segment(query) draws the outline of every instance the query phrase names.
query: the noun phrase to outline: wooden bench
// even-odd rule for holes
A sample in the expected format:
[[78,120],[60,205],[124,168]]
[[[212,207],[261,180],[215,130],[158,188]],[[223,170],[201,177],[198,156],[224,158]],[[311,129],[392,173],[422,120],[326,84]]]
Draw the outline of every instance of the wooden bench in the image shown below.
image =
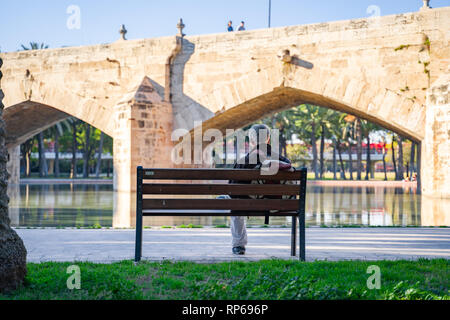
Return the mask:
[[[260,169],[145,169],[138,166],[137,173],[136,237],[135,246],[135,262],[141,261],[142,252],[142,242],[143,216],[282,216],[292,216],[291,243],[291,255],[296,256],[296,218],[299,218],[299,259],[305,261],[305,204],[307,173],[306,168],[294,171],[280,171],[275,175],[261,175]],[[188,195],[215,196],[220,195],[239,196],[260,195],[271,196],[276,199],[242,199],[234,198],[230,199],[202,198],[179,198],[180,195]],[[243,181],[252,181],[263,180],[267,182],[263,184],[231,184],[226,180]],[[215,181],[218,183],[185,183],[192,180]],[[280,184],[280,181],[293,180],[297,184]],[[162,183],[165,179],[177,183]],[[290,196],[290,199],[280,199],[280,196]],[[144,198],[145,195],[152,195],[152,198]],[[174,194],[178,198],[169,198]]]

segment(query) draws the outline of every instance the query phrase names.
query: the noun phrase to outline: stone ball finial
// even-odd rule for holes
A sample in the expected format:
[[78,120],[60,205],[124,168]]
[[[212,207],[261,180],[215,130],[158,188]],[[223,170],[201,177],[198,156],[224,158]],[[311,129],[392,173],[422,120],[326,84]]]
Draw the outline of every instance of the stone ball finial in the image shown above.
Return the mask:
[[183,32],[184,27],[185,29],[185,23],[184,25],[183,21],[181,17],[177,25],[177,29],[179,30],[178,35],[179,37],[183,37],[186,35]]
[[430,0],[423,0],[423,7],[420,9],[430,9],[431,7],[429,5]]
[[127,31],[124,24],[122,24],[121,29],[120,28],[119,32],[121,35],[121,40],[127,40],[125,36],[126,36]]

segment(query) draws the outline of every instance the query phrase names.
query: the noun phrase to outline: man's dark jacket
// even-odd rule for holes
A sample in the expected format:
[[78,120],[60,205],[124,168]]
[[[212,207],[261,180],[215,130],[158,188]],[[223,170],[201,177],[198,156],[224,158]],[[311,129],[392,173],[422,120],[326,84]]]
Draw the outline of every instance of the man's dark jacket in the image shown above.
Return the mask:
[[[274,153],[272,158],[272,152],[270,144],[267,144],[265,150],[262,145],[258,145],[250,151],[245,155],[245,161],[236,161],[233,168],[238,169],[253,169],[263,164],[258,153],[256,157],[256,163],[250,163],[250,154],[259,150],[263,152],[266,151],[267,153],[267,159],[277,159],[280,161],[291,164],[291,161],[287,158],[281,155]],[[245,184],[250,184],[252,181],[242,181],[232,180],[228,183]],[[241,198],[243,197],[235,196],[235,198]]]

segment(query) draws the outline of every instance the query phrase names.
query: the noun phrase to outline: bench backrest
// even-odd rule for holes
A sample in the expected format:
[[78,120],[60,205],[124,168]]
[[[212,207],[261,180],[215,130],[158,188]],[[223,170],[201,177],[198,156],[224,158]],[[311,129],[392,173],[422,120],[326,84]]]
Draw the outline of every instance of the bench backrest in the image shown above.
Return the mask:
[[[138,210],[234,210],[243,212],[276,210],[283,211],[295,211],[299,213],[304,213],[307,172],[306,168],[293,171],[279,171],[274,175],[262,175],[260,169],[145,169],[138,166],[137,173],[137,182]],[[179,195],[203,195],[256,196],[268,196],[264,198],[259,198],[205,199],[198,199],[192,198],[180,199]],[[228,183],[227,180],[242,181],[265,181],[263,184]],[[193,180],[215,181],[218,183],[185,183]],[[280,181],[294,180],[297,184],[280,184]],[[292,196],[291,199],[281,199],[281,196]],[[144,198],[145,195],[152,195],[152,199]],[[155,195],[161,195],[161,198],[154,198]],[[178,197],[169,199],[173,195]]]

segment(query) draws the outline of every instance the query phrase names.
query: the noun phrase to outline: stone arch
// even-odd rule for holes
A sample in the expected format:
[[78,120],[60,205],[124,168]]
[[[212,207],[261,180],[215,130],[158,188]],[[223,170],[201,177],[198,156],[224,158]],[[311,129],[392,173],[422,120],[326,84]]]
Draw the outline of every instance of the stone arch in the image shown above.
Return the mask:
[[242,127],[267,115],[304,103],[308,103],[352,114],[378,124],[403,136],[414,141],[419,142],[424,139],[425,113],[425,106],[417,99],[409,98],[400,92],[389,90],[378,83],[370,84],[362,74],[338,74],[332,71],[315,67],[308,69],[283,63],[279,64],[245,75],[240,78],[214,90],[202,98],[202,103],[207,105],[209,109],[215,111],[215,115],[203,122],[203,129],[214,128],[222,129]]
[[[65,119],[74,115],[65,112],[51,106],[32,101],[24,101],[24,102],[5,108],[3,114],[3,118],[5,122],[6,132],[6,144],[8,148],[12,148],[18,146],[23,143],[28,139]],[[87,119],[83,117],[75,116],[75,117],[88,123],[109,135],[112,136],[112,133],[105,132],[104,128],[97,126],[97,121],[86,121]]]
[[30,101],[25,101],[25,102],[9,107],[4,110],[3,117],[6,128],[6,144],[8,148],[12,148],[18,146],[23,143],[28,139],[48,128],[70,116],[70,115],[51,107]]
[[[5,89],[9,89],[8,93],[5,97],[5,103],[6,107],[3,112],[4,120],[6,124],[8,147],[13,147],[23,142],[28,138],[41,131],[68,117],[73,116],[97,128],[113,138],[114,134],[114,114],[112,108],[104,106],[105,102],[99,98],[84,96],[78,92],[74,92],[67,87],[52,82],[40,81],[34,79],[32,75],[17,83],[6,83]],[[60,80],[64,83],[64,79]]]

